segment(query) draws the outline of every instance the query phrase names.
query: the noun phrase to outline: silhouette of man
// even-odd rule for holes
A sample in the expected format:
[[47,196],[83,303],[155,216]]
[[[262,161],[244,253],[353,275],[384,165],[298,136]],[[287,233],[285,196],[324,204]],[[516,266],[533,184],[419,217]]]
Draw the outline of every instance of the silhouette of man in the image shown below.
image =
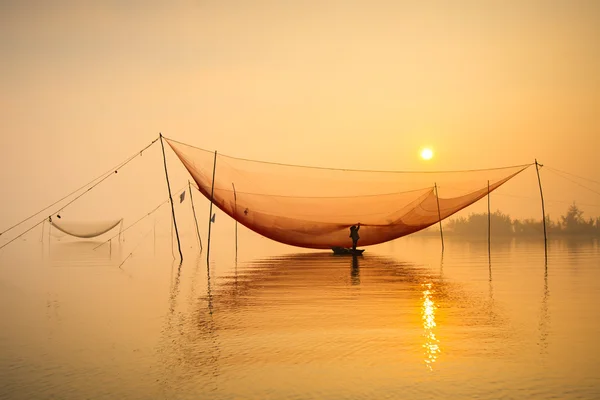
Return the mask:
[[358,225],[354,225],[350,227],[350,233],[349,237],[352,238],[352,244],[353,242],[352,249],[354,252],[356,249],[357,243],[360,237],[358,233],[358,232],[360,228],[360,223],[356,224]]

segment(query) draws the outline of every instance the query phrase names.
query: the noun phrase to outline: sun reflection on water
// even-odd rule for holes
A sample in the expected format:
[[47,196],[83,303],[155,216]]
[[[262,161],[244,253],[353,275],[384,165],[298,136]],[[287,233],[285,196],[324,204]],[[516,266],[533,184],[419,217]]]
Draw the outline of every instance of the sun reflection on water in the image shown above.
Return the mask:
[[423,292],[423,301],[421,310],[424,332],[425,342],[423,346],[425,349],[425,363],[429,370],[433,370],[433,365],[436,361],[439,355],[440,351],[439,341],[436,336],[435,331],[436,326],[435,317],[435,312],[437,308],[432,297],[434,291],[430,282],[422,285],[424,289]]

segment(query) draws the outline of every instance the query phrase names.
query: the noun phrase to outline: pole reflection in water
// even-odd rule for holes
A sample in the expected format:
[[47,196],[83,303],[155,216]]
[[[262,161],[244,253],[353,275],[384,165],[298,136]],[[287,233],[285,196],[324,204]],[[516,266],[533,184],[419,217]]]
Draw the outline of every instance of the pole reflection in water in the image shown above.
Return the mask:
[[351,279],[352,286],[353,285],[360,285],[360,272],[358,258],[356,255],[353,255],[352,258]]
[[425,357],[424,361],[429,369],[433,371],[433,365],[436,361],[440,352],[439,340],[437,338],[435,332],[436,325],[435,318],[436,305],[433,299],[434,290],[432,288],[432,283],[427,283],[422,285],[424,289],[422,299],[423,301],[421,310],[424,332],[425,342],[423,346],[425,349]]
[[548,285],[548,271],[547,258],[545,264],[544,278],[544,282],[543,295],[541,303],[540,318],[538,326],[539,326],[539,333],[540,337],[539,341],[540,351],[541,354],[547,354],[548,350],[548,341],[550,326],[550,316],[548,304],[549,296],[550,293]]

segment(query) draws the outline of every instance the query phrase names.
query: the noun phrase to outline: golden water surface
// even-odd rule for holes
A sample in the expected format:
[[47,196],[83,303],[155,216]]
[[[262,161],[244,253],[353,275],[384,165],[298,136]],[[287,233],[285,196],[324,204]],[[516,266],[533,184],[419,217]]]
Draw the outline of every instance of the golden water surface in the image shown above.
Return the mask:
[[194,246],[185,246],[183,265],[173,261],[167,238],[147,239],[120,268],[119,264],[133,251],[134,242],[117,243],[94,250],[98,243],[63,239],[41,244],[36,238],[18,242],[0,255],[0,398],[15,399],[149,399],[255,399],[516,398],[600,398],[599,325],[597,306],[600,302],[600,250],[597,241],[550,241],[548,263],[545,259],[540,240],[496,242],[488,260],[487,244],[448,238],[443,256],[437,239],[407,238],[367,249],[364,256],[354,258],[275,245],[250,235],[241,238],[237,262],[231,240],[213,243],[210,266]]

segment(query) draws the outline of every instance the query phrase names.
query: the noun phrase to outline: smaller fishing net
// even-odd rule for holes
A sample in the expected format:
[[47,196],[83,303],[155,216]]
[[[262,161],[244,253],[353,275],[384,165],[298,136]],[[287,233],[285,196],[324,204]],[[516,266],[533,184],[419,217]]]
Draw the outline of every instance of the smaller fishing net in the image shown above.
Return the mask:
[[51,222],[52,225],[63,233],[80,238],[93,238],[108,232],[122,223],[122,219],[108,221],[86,222],[68,222],[54,218]]

